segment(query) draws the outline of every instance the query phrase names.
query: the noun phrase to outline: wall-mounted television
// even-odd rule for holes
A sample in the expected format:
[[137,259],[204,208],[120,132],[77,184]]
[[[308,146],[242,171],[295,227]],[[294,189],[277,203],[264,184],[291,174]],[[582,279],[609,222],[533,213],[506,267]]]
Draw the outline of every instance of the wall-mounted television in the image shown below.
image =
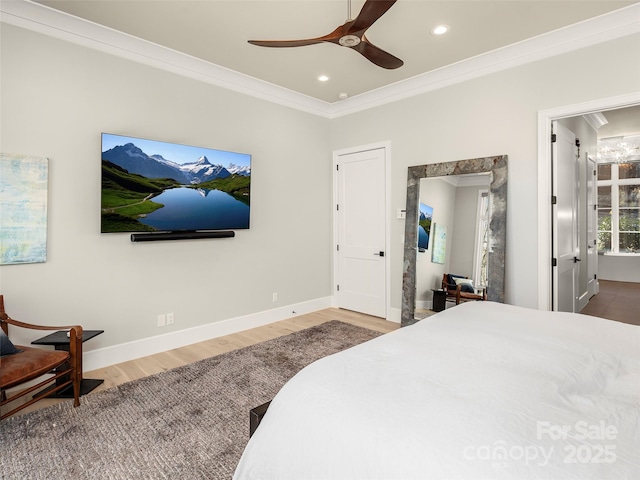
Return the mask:
[[429,245],[430,236],[433,213],[433,208],[420,202],[419,209],[418,234],[418,251],[423,252],[427,250]]
[[101,233],[126,232],[186,232],[248,229],[250,222],[251,155],[219,150],[103,133],[101,145],[102,172],[101,195]]

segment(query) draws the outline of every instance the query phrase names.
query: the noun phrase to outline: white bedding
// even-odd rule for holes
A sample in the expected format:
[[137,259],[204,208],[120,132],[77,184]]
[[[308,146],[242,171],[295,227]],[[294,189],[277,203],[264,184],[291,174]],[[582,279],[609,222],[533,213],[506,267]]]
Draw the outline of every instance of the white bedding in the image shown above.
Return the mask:
[[471,302],[451,308],[424,320],[345,351],[319,360],[301,371],[285,385],[272,402],[264,419],[248,444],[235,473],[234,480],[390,479],[640,479],[640,327],[576,314],[542,312],[490,302]]

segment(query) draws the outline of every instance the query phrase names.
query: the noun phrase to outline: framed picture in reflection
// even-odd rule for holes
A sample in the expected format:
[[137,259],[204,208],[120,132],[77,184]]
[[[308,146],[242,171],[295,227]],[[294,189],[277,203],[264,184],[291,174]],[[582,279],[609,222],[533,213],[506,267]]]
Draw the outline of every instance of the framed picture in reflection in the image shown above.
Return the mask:
[[434,224],[434,235],[432,255],[432,263],[445,264],[446,245],[447,229],[446,225],[438,224]]

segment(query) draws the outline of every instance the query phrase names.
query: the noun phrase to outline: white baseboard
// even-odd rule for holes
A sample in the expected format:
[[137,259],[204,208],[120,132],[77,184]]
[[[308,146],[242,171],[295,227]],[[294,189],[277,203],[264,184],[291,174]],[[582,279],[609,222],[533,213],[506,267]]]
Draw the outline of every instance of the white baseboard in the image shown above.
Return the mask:
[[578,303],[576,312],[580,312],[583,308],[585,308],[588,303],[591,296],[589,292],[587,291],[580,295],[578,299]]
[[331,307],[331,296],[317,299],[244,316],[186,329],[99,349],[85,351],[83,355],[83,370],[86,372],[128,361],[211,339],[280,321],[297,315],[309,313]]
[[433,304],[432,300],[416,300],[416,304],[415,307],[416,309],[431,310],[432,308],[432,304]]

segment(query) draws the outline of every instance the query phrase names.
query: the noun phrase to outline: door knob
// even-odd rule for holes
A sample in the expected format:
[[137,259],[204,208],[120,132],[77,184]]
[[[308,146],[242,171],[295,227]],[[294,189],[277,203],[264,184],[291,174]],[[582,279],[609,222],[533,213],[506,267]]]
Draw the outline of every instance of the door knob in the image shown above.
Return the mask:
[[582,260],[574,256],[573,260],[574,262],[575,263],[576,263],[581,261]]
[[385,255],[384,251],[381,251],[374,253],[374,255],[384,257]]

